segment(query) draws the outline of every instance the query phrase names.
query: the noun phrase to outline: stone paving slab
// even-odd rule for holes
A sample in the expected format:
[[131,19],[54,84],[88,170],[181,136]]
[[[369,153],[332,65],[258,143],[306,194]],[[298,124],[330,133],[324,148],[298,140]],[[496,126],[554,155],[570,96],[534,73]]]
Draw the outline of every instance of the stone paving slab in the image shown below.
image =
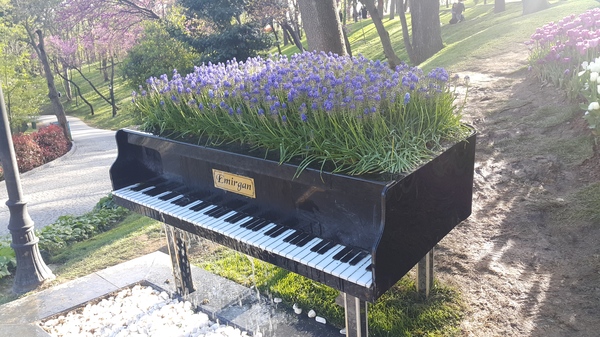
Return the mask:
[[[172,294],[174,293],[174,286],[170,256],[158,251],[36,293],[27,296],[0,306],[0,337],[27,336],[50,336],[37,326],[37,322],[54,315],[80,306],[90,301],[107,295],[129,285],[148,282]],[[339,330],[329,325],[324,325],[307,318],[306,314],[298,315],[277,308],[273,305],[258,305],[255,292],[232,281],[227,280],[196,267],[192,266],[192,275],[196,290],[188,299],[213,319],[218,319],[221,323],[228,322],[250,332],[262,332],[264,337],[321,337],[340,336]]]

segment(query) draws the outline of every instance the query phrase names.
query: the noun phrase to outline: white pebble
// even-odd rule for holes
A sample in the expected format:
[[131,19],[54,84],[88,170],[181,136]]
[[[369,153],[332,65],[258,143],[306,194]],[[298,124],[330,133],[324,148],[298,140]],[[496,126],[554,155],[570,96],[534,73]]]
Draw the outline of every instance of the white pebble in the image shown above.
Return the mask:
[[[192,304],[187,301],[183,302],[176,299],[171,299],[166,292],[158,292],[151,287],[137,285],[132,288],[119,291],[116,295],[103,299],[94,304],[88,304],[78,310],[74,310],[58,317],[40,323],[41,327],[53,337],[69,335],[87,337],[117,337],[126,336],[130,337],[161,336],[228,337],[239,337],[248,336],[247,332],[243,332],[236,328],[212,322],[205,313],[194,313]],[[258,333],[253,336],[261,337],[262,333]]]
[[320,316],[316,316],[315,319],[315,321],[319,323],[326,324],[326,319]]
[[309,318],[313,318],[316,317],[316,313],[315,311],[311,309],[308,313],[309,314],[307,314]]

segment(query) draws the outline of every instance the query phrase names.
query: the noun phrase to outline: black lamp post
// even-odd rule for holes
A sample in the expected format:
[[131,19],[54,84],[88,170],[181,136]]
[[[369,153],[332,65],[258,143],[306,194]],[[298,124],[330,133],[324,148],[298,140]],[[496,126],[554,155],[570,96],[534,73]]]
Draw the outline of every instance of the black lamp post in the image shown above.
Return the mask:
[[55,277],[42,258],[37,244],[39,240],[33,232],[34,224],[27,211],[26,202],[23,201],[20,179],[7,116],[1,84],[0,85],[0,159],[4,172],[4,176],[9,198],[6,203],[10,212],[10,218],[8,228],[12,237],[11,247],[16,251],[17,268],[13,286],[13,292],[20,294],[33,290],[46,281]]

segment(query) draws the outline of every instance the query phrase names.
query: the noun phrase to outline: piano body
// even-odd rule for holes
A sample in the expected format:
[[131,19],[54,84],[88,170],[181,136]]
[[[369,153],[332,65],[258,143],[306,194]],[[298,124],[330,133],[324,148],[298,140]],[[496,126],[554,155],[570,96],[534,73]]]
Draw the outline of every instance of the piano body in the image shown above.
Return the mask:
[[361,300],[373,302],[391,287],[404,275],[451,230],[471,213],[475,143],[475,132],[467,139],[455,144],[435,158],[407,175],[397,176],[346,176],[308,168],[295,178],[297,166],[248,155],[175,141],[136,131],[120,130],[117,134],[118,156],[110,171],[114,200],[121,206],[327,285]]

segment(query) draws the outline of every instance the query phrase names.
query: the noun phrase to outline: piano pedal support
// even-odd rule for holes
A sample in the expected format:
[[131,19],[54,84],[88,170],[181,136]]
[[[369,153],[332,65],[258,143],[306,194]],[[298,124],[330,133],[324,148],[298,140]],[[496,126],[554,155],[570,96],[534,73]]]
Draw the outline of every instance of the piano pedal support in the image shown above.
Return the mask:
[[346,337],[368,337],[367,307],[368,303],[360,299],[345,293],[342,293],[345,313]]
[[434,261],[434,247],[417,263],[417,290],[420,294],[425,295],[425,298],[428,298],[433,288],[434,282],[434,273],[433,269]]
[[177,292],[182,297],[186,296],[195,291],[193,283],[190,264],[189,262],[187,250],[189,245],[188,233],[182,230],[172,226],[164,224],[166,234],[168,251],[171,258],[174,279]]

